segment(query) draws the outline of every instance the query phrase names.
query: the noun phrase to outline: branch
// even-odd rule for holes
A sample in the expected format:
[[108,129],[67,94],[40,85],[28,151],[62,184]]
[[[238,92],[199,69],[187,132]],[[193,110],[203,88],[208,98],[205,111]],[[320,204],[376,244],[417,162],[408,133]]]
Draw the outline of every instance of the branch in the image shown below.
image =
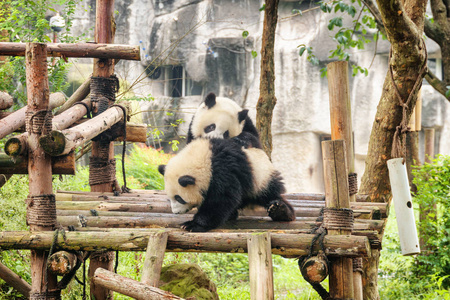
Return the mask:
[[442,31],[441,28],[434,23],[432,23],[429,19],[425,19],[424,30],[425,34],[434,41],[438,44],[439,44],[440,46],[443,41],[444,36]]
[[437,91],[443,95],[448,101],[450,101],[450,97],[446,97],[446,93],[448,90],[444,82],[437,78],[436,75],[429,70],[428,71],[425,76],[425,78],[430,85]]
[[386,30],[384,26],[380,12],[375,4],[372,0],[363,0],[363,2],[367,7],[373,16],[377,24],[377,28],[382,32],[384,36],[388,36],[386,34]]
[[448,24],[447,15],[447,8],[443,0],[430,0],[430,3],[433,17],[436,23],[440,26],[445,26],[445,24]]

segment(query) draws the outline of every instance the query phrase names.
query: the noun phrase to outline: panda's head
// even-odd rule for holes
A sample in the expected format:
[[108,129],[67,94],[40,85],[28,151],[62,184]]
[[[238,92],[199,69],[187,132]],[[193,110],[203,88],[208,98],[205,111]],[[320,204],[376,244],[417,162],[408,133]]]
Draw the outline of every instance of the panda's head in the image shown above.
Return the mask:
[[165,186],[165,191],[171,202],[172,212],[178,214],[186,213],[193,208],[198,207],[203,203],[204,197],[209,187],[212,172],[211,169],[211,156],[212,154],[209,141],[204,139],[194,140],[169,161],[167,165],[159,165],[158,170],[164,176]]
[[216,97],[214,93],[209,93],[204,102],[200,105],[195,114],[192,121],[190,130],[194,138],[202,137],[205,138],[229,138],[237,136],[242,132],[248,113],[248,109],[243,109],[235,102],[229,98]]

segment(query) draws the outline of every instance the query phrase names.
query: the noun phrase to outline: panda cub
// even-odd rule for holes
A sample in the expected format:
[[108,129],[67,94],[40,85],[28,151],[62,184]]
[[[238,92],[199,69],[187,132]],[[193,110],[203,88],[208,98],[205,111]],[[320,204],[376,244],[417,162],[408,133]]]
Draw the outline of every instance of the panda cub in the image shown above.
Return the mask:
[[246,149],[232,139],[200,139],[194,140],[169,161],[167,165],[159,165],[159,172],[164,175],[165,185],[165,190],[171,202],[172,212],[179,214],[185,213],[197,206],[198,211],[194,216],[193,220],[183,223],[181,227],[189,231],[204,232],[216,228],[230,219],[237,219],[238,209],[251,205],[258,205],[266,208],[270,217],[275,221],[295,221],[295,213],[291,205],[283,199],[281,195],[285,190],[280,173],[276,170],[263,150],[256,148],[250,148]]
[[226,98],[218,97],[213,93],[209,93],[202,104],[197,109],[190,123],[187,138],[187,145],[193,140],[200,137],[207,138],[235,138],[235,142],[239,143],[246,148],[251,147],[262,148],[259,139],[259,135],[256,128],[248,115],[248,110],[240,107],[237,103],[230,99]]

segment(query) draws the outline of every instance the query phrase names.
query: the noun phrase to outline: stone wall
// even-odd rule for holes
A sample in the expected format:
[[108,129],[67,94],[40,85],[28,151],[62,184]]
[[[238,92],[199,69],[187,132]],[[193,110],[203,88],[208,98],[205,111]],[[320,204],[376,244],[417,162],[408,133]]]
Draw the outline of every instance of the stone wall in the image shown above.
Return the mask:
[[[250,110],[250,115],[254,120],[256,113],[255,108],[259,95],[260,59],[263,13],[258,10],[264,1],[240,0],[116,0],[116,43],[141,45],[142,62],[120,62],[116,69],[123,82],[134,85],[131,95],[143,96],[152,95],[156,101],[141,103],[142,110],[169,110],[179,111],[169,119],[165,116],[144,115],[151,124],[165,124],[178,118],[185,118],[187,122],[176,133],[184,135],[193,112],[207,92],[215,92],[218,96],[229,97]],[[330,133],[330,128],[327,79],[321,77],[320,69],[330,62],[329,52],[335,45],[327,28],[328,20],[335,16],[325,15],[317,8],[307,12],[300,16],[292,17],[292,9],[296,8],[305,11],[312,6],[308,1],[281,1],[279,7],[279,21],[276,34],[275,68],[276,76],[276,96],[278,100],[274,113],[272,128],[274,150],[272,156],[273,162],[283,175],[289,192],[323,192],[323,182],[320,141]],[[364,170],[364,163],[371,129],[387,69],[388,42],[380,41],[374,58],[375,44],[369,44],[364,51],[352,54],[349,63],[371,68],[368,76],[360,75],[350,78],[351,97],[357,174],[361,176]],[[441,153],[450,154],[450,141],[443,136],[449,136],[450,114],[449,103],[426,85],[423,94],[424,98],[423,125],[439,129],[437,144]],[[94,25],[95,14],[88,9],[89,4],[95,10],[95,0],[86,0],[80,8],[73,33],[88,32]],[[312,47],[321,62],[319,66],[314,66],[298,54],[298,47],[301,43]],[[150,65],[155,72],[150,79],[143,69]],[[172,79],[177,76],[190,77],[183,84]],[[436,46],[428,40],[430,53],[436,50]],[[176,138],[175,132],[168,132],[166,138]],[[248,30],[249,36],[243,39],[242,32]],[[252,51],[256,51],[259,55],[252,59]]]

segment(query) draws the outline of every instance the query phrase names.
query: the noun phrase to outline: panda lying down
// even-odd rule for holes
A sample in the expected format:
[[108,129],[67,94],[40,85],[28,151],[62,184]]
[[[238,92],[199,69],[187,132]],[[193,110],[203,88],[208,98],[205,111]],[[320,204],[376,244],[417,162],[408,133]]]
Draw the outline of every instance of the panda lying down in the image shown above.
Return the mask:
[[263,150],[251,147],[245,148],[233,139],[200,139],[191,142],[165,165],[159,165],[159,172],[164,175],[165,185],[165,190],[171,202],[172,212],[179,214],[185,213],[197,206],[198,211],[194,216],[193,220],[182,224],[182,228],[195,232],[204,232],[218,227],[228,220],[237,218],[238,210],[249,205],[259,205],[266,208],[270,217],[275,221],[295,221],[295,213],[291,205],[283,199],[281,195],[285,190],[280,173],[276,171]]

